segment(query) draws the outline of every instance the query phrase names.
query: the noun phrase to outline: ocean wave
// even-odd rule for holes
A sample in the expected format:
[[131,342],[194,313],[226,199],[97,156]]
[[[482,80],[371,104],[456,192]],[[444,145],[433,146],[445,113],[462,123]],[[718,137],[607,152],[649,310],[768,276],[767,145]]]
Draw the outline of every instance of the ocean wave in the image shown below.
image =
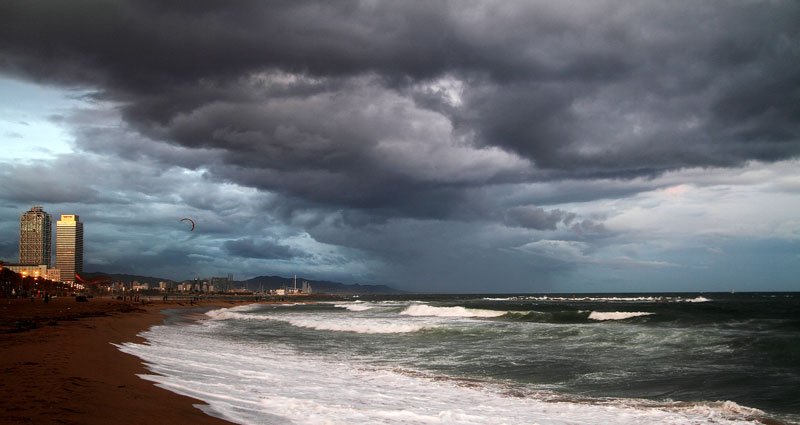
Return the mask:
[[210,320],[231,320],[254,321],[264,321],[268,320],[286,323],[298,327],[326,331],[353,332],[367,334],[407,333],[419,331],[426,328],[423,324],[397,322],[388,320],[363,319],[354,319],[338,320],[329,316],[315,317],[293,318],[282,316],[258,314],[244,314],[226,309],[210,311],[206,313]]
[[697,297],[692,299],[688,299],[684,301],[689,302],[696,303],[699,302],[706,302],[710,301],[710,300],[704,297],[700,296]]
[[334,307],[346,309],[350,311],[365,311],[374,308],[374,306],[365,303],[359,302],[343,304],[342,303],[334,304]]
[[[502,383],[368,363],[352,358],[304,353],[276,344],[253,344],[217,337],[206,332],[187,332],[183,329],[160,326],[145,332],[149,344],[125,343],[117,345],[120,351],[140,357],[152,373],[139,376],[176,393],[201,400],[209,406],[207,412],[236,423],[346,423],[351,424],[468,423],[477,425],[538,423],[587,425],[600,423],[618,425],[658,423],[668,425],[696,424],[739,425],[758,423],[765,413],[730,401],[714,402],[679,402],[585,397],[543,392],[533,387],[508,386]],[[436,395],[425,398],[419,394]]]
[[507,311],[503,311],[479,309],[471,309],[459,306],[449,307],[437,307],[424,304],[416,304],[410,306],[401,312],[402,315],[415,316],[455,317],[479,317],[486,318],[499,317],[507,314]]
[[581,296],[573,296],[569,297],[563,296],[515,296],[511,297],[500,298],[494,297],[484,297],[483,300],[492,301],[529,301],[578,302],[694,302],[707,302],[711,300],[702,296],[691,298],[659,296],[637,297],[603,297]]
[[402,323],[374,320],[352,321],[338,321],[326,319],[315,319],[307,318],[305,319],[278,319],[294,326],[318,330],[346,332],[353,332],[366,334],[412,333],[426,328],[423,324]]
[[264,320],[264,318],[257,315],[249,314],[244,314],[239,312],[232,309],[220,309],[216,310],[212,310],[205,313],[206,316],[211,320]]
[[599,312],[593,311],[589,314],[588,319],[593,320],[599,321],[614,320],[623,320],[635,317],[651,315],[655,313],[647,312]]

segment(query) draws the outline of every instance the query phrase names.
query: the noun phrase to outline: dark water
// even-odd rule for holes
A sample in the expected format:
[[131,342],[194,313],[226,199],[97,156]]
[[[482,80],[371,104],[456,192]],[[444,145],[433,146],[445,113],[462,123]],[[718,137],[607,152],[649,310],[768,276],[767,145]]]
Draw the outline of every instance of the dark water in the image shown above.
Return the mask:
[[[175,391],[201,398],[239,423],[328,423],[518,423],[564,423],[563,414],[574,423],[757,423],[771,417],[791,424],[800,421],[800,293],[680,294],[504,295],[412,295],[360,298],[306,305],[263,305],[208,312],[209,321],[195,325],[171,325],[149,332],[150,345],[130,345],[126,349],[148,361],[161,376],[152,378]],[[304,418],[325,411],[321,422]],[[237,394],[238,404],[230,402],[230,394]]]
[[[600,397],[642,397],[656,399],[666,398],[685,401],[726,400],[776,413],[800,413],[800,293],[715,293],[711,294],[613,294],[549,295],[409,296],[438,306],[462,306],[472,309],[505,310],[516,312],[488,320],[511,323],[522,322],[558,325],[553,327],[507,332],[498,331],[482,337],[479,332],[468,336],[461,333],[436,335],[445,346],[452,339],[472,338],[475,344],[488,343],[503,349],[492,352],[477,349],[467,366],[458,366],[469,374],[546,385],[568,393]],[[588,317],[593,313],[646,312],[651,314],[617,320],[593,320]],[[442,366],[441,371],[457,372]]]

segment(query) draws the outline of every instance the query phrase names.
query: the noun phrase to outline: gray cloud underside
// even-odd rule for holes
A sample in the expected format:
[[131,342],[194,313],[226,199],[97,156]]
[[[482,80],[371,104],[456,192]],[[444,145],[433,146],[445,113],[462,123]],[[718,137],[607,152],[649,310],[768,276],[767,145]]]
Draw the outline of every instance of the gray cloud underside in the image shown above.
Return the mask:
[[[0,4],[0,70],[40,81],[96,88],[95,97],[117,103],[130,129],[153,142],[116,146],[122,154],[158,157],[178,165],[206,169],[218,178],[327,205],[390,210],[394,215],[442,217],[464,209],[465,189],[503,183],[649,176],[684,167],[739,165],[748,160],[774,161],[800,155],[800,4],[793,2],[526,2],[206,2],[7,1]],[[78,140],[86,150],[116,149],[85,137]],[[193,155],[163,156],[165,150],[176,148],[199,152]]]
[[[51,116],[51,120],[72,130],[78,152],[39,166],[17,164],[0,171],[1,198],[21,204],[58,203],[67,209],[93,205],[85,220],[108,225],[91,236],[108,247],[93,254],[97,266],[164,269],[175,267],[218,269],[232,256],[247,271],[299,260],[329,275],[336,270],[423,289],[447,276],[453,290],[484,290],[500,271],[514,278],[519,291],[581,266],[609,268],[661,268],[674,266],[644,251],[641,259],[626,252],[593,257],[599,247],[633,244],[634,236],[608,231],[602,214],[581,216],[577,204],[598,199],[619,199],[690,180],[701,186],[703,167],[714,167],[727,185],[733,177],[718,168],[741,166],[751,160],[769,162],[798,157],[800,147],[800,3],[789,1],[622,2],[468,1],[216,2],[10,0],[0,2],[0,73],[43,83],[83,89],[96,107]],[[161,247],[149,249],[114,232],[145,232],[154,227],[170,237]],[[195,216],[203,237],[185,236],[175,217]],[[290,240],[304,234],[325,247],[306,248]],[[102,205],[125,205],[126,214],[102,212]],[[131,265],[126,251],[143,253]],[[796,191],[796,182],[787,181],[782,191]],[[71,179],[58,178],[60,170],[70,170]],[[0,255],[15,248],[5,244]]]

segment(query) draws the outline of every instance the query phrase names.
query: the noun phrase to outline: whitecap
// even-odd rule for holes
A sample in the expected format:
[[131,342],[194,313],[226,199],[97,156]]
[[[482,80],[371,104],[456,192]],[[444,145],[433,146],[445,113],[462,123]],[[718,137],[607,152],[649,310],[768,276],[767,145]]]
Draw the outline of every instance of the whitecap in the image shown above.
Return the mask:
[[692,299],[687,299],[686,302],[698,303],[701,302],[706,302],[710,301],[710,300],[704,297],[700,296],[697,297]]
[[374,308],[374,306],[365,303],[357,302],[355,303],[351,303],[345,304],[341,303],[339,304],[335,304],[334,307],[346,309],[350,311],[365,311]]
[[437,307],[424,304],[416,304],[410,306],[399,314],[411,316],[424,316],[447,317],[480,317],[487,318],[503,316],[509,312],[502,311],[479,309],[471,309],[459,306],[451,307]]
[[634,317],[645,316],[655,314],[650,312],[600,312],[592,311],[587,319],[600,321],[613,320],[621,320],[628,319]]
[[354,332],[358,333],[369,334],[406,333],[415,332],[424,329],[425,325],[414,323],[399,323],[395,321],[367,319],[361,320],[352,319],[342,320],[335,320],[331,318],[322,318],[280,319],[274,318],[274,320],[281,320],[294,326],[326,331]]

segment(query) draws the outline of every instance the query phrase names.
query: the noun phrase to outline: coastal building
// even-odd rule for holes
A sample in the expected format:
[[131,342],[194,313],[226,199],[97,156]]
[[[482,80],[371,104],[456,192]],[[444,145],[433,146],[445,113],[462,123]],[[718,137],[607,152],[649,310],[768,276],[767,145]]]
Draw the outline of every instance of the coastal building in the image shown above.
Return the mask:
[[51,266],[51,250],[52,230],[51,215],[43,211],[43,206],[32,206],[30,210],[21,214],[20,223],[19,260],[19,265],[43,265],[47,267]]
[[75,273],[83,273],[83,224],[79,219],[79,215],[61,215],[61,219],[57,222],[56,229],[56,266],[61,272],[60,281],[67,283],[75,283]]
[[131,288],[134,291],[146,291],[150,289],[150,287],[149,283],[145,282],[132,281]]
[[232,274],[229,274],[225,277],[210,277],[210,285],[214,287],[215,291],[224,292],[230,291],[233,287],[233,278]]
[[4,265],[4,267],[16,273],[21,274],[27,277],[28,276],[50,280],[58,281],[60,278],[60,273],[59,269],[50,267],[46,265],[32,265],[10,264]]

